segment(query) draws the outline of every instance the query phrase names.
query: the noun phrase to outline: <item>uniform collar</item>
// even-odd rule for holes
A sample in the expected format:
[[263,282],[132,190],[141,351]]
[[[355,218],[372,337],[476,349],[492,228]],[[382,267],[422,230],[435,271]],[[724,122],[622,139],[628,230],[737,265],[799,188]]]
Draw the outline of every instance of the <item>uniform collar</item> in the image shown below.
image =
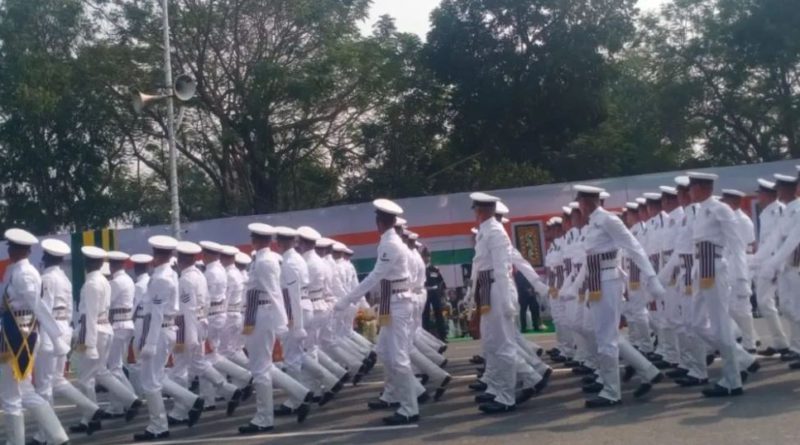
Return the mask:
[[112,274],[112,278],[115,278],[124,274],[126,274],[125,270],[123,269],[121,269]]
[[98,275],[103,276],[101,271],[100,270],[96,270],[87,274],[86,277],[88,279],[90,277]]
[[57,271],[61,269],[62,268],[58,265],[54,265],[52,266],[46,267],[43,271],[43,273],[49,273]]
[[287,259],[294,254],[292,253],[296,250],[293,248],[289,249],[288,249],[282,254],[282,258]]

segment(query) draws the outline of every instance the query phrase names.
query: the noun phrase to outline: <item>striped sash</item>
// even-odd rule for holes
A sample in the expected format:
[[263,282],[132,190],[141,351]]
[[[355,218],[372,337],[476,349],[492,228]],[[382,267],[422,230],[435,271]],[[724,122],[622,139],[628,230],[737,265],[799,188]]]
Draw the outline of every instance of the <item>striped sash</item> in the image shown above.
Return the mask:
[[691,296],[693,289],[693,282],[692,273],[693,263],[694,257],[690,254],[680,254],[683,261],[684,275],[684,283],[685,289],[684,291],[685,295]]
[[259,304],[259,298],[262,291],[255,289],[247,290],[246,297],[245,310],[244,327],[246,332],[252,332],[256,323],[256,317]]
[[660,260],[660,254],[656,253],[649,256],[649,259],[652,266],[655,272],[658,273],[660,270],[660,265],[661,267]]
[[476,288],[476,299],[477,297],[476,305],[482,315],[489,313],[491,309],[491,286],[494,281],[492,276],[493,270],[478,271],[478,274]]
[[602,271],[609,268],[607,267],[603,268],[603,261],[608,261],[616,259],[617,251],[611,251],[597,254],[588,255],[586,264],[587,268],[586,281],[586,285],[588,292],[588,297],[589,301],[599,301],[602,296]]
[[177,325],[175,352],[181,352],[184,350],[185,342],[185,320],[184,315],[176,315],[175,322],[176,327]]
[[81,314],[78,322],[80,326],[79,331],[77,342],[79,349],[81,349],[80,347],[85,345],[87,329],[86,316],[85,314]]
[[639,267],[635,263],[632,259],[628,259],[629,267],[629,280],[628,289],[632,291],[636,291],[640,289],[641,285],[640,283],[641,277],[641,271]]
[[288,325],[291,327],[293,324],[293,316],[289,292],[288,288],[283,288],[282,291],[284,305],[288,320]]
[[564,266],[562,265],[557,265],[556,268],[556,287],[559,289],[563,287],[565,277],[564,272]]
[[573,269],[573,265],[572,260],[568,258],[569,259],[565,259],[564,263],[564,267],[565,273],[567,276],[571,274]]
[[699,262],[699,267],[700,289],[707,289],[711,288],[715,285],[716,271],[716,262],[721,256],[722,247],[711,242],[705,241],[696,243],[695,257]]
[[149,333],[152,318],[152,314],[147,314],[143,316],[142,333],[139,343],[139,351],[143,348],[146,342],[147,337]]
[[794,250],[792,254],[791,262],[791,266],[796,268],[800,266],[800,245],[798,245]]
[[380,281],[379,311],[379,325],[384,326],[389,325],[391,321],[390,309],[391,295],[391,281],[385,279]]

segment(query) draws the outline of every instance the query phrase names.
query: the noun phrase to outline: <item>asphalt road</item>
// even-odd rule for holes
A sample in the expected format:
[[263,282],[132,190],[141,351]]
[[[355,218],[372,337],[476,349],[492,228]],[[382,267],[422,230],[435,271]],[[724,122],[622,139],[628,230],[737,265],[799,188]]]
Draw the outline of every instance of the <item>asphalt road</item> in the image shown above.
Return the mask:
[[[277,418],[274,433],[257,436],[238,436],[237,427],[246,424],[254,412],[253,398],[245,404],[230,418],[220,411],[204,413],[199,424],[192,428],[180,427],[173,429],[170,438],[161,444],[389,444],[434,443],[450,444],[517,443],[593,445],[610,444],[726,444],[796,444],[800,442],[800,372],[793,372],[777,359],[761,359],[763,368],[749,380],[743,397],[720,400],[703,399],[697,389],[680,388],[667,381],[656,386],[643,401],[633,400],[631,393],[637,385],[633,382],[624,386],[623,406],[593,412],[584,408],[579,378],[558,366],[549,386],[543,394],[518,407],[517,411],[499,416],[487,416],[479,413],[466,384],[474,380],[474,367],[467,360],[480,349],[477,341],[452,342],[446,354],[449,359],[448,371],[455,377],[451,388],[439,402],[421,405],[421,420],[418,425],[392,428],[384,427],[379,419],[391,413],[368,411],[365,404],[381,390],[381,364],[357,387],[347,386],[333,402],[321,408],[315,406],[306,422],[300,426],[291,418]],[[72,444],[130,444],[132,435],[145,427],[146,412],[143,408],[138,418],[128,425],[121,420],[105,421],[102,430],[89,437],[73,434]],[[78,421],[76,409],[56,400],[57,412],[65,426]],[[552,345],[552,335],[530,336],[543,347]],[[711,378],[719,375],[718,361],[711,367]],[[276,402],[284,399],[278,391],[275,397]],[[28,424],[28,436],[32,434],[34,426]]]

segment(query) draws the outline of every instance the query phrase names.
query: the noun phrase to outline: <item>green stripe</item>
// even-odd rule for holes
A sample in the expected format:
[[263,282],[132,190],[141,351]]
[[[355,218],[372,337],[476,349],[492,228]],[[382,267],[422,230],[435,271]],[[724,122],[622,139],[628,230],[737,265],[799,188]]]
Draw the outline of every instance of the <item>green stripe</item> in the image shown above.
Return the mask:
[[[470,248],[461,249],[438,251],[431,252],[431,262],[435,265],[439,266],[446,265],[458,265],[471,263],[474,253],[474,249]],[[359,274],[369,273],[374,267],[377,258],[364,258],[351,260]]]

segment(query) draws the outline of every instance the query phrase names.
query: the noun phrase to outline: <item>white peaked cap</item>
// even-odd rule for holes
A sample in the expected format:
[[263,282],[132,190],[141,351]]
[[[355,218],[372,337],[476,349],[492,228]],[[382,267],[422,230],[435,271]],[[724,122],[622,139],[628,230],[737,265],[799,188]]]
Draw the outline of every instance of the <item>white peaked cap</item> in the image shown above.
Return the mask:
[[147,264],[153,261],[153,257],[151,255],[145,254],[134,254],[130,258],[133,263],[140,264]]
[[373,201],[373,206],[380,212],[396,216],[402,215],[403,211],[402,207],[390,200],[386,199],[377,199]]
[[657,201],[662,199],[662,197],[661,193],[655,193],[649,192],[643,194],[644,198],[646,198],[646,200],[652,200]]
[[279,227],[275,227],[275,232],[277,236],[289,238],[293,238],[297,236],[297,230],[294,229],[289,227],[283,226],[277,226]]
[[119,251],[109,251],[107,255],[108,260],[113,261],[125,261],[129,259],[131,257],[127,253]]
[[682,175],[674,178],[676,185],[683,187],[688,187],[690,183],[690,180],[688,176]]
[[403,218],[398,216],[396,219],[394,226],[397,227],[401,227],[406,225],[407,224],[407,220]]
[[777,182],[778,181],[788,183],[793,183],[797,182],[798,178],[793,176],[781,174],[775,174],[773,175]]
[[775,188],[775,183],[761,178],[757,178],[759,179],[757,181],[760,187],[769,190],[774,190]]
[[347,251],[347,247],[344,244],[339,242],[335,242],[333,245],[333,250],[337,252],[344,253],[348,252]]
[[573,190],[579,193],[590,195],[595,195],[599,196],[602,193],[606,191],[599,187],[592,186],[579,184],[573,186]]
[[240,252],[238,248],[234,246],[224,245],[226,246],[223,246],[222,254],[228,256],[234,256],[238,253]]
[[252,258],[248,255],[244,253],[240,252],[236,254],[235,258],[235,262],[244,265],[248,265],[252,262]]
[[199,246],[204,250],[217,253],[221,253],[222,249],[222,245],[218,243],[211,241],[200,241]]
[[735,189],[723,189],[722,192],[723,195],[735,196],[736,197],[742,198],[746,196],[747,195],[743,192]]
[[500,198],[483,192],[474,192],[469,195],[471,201],[479,203],[488,204],[500,202]]
[[180,241],[178,244],[176,249],[179,253],[187,255],[195,255],[200,254],[202,250],[201,246],[195,243],[187,241]]
[[601,197],[599,198],[604,200],[609,198],[610,196],[610,194],[606,191],[602,191],[599,196]]
[[104,249],[94,246],[83,246],[81,249],[82,254],[86,257],[92,259],[106,259],[108,254]]
[[315,246],[320,248],[324,248],[331,247],[334,243],[333,239],[327,238],[320,238],[320,239],[316,241]]
[[713,173],[701,172],[687,172],[686,175],[691,179],[710,181],[715,181],[718,179],[718,175]]
[[572,208],[568,206],[563,206],[562,209],[563,213],[567,215],[571,215],[573,209]]
[[172,250],[176,249],[178,242],[175,238],[169,236],[163,235],[158,235],[148,238],[148,244],[153,248],[161,250]]
[[660,186],[659,188],[662,193],[663,194],[667,194],[675,196],[677,195],[677,190],[675,187],[667,186]]
[[507,215],[510,211],[508,207],[501,201],[496,202],[496,214],[501,215]]
[[271,236],[275,234],[274,228],[270,225],[263,223],[252,223],[248,225],[248,230],[252,233],[257,235],[266,236]]
[[635,202],[627,202],[625,205],[626,208],[632,210],[637,210],[639,206],[639,204]]
[[646,199],[642,197],[638,197],[640,198],[636,198],[635,200],[638,204],[642,205],[646,204]]
[[12,228],[5,231],[4,236],[6,240],[14,244],[25,246],[32,246],[38,244],[38,239],[34,235],[29,232],[22,229]]
[[56,257],[63,257],[69,255],[71,251],[70,246],[66,243],[60,240],[50,238],[52,239],[46,239],[41,242],[42,249],[50,255]]
[[301,226],[296,231],[298,236],[306,240],[315,242],[322,238],[321,234],[313,228],[306,226]]

